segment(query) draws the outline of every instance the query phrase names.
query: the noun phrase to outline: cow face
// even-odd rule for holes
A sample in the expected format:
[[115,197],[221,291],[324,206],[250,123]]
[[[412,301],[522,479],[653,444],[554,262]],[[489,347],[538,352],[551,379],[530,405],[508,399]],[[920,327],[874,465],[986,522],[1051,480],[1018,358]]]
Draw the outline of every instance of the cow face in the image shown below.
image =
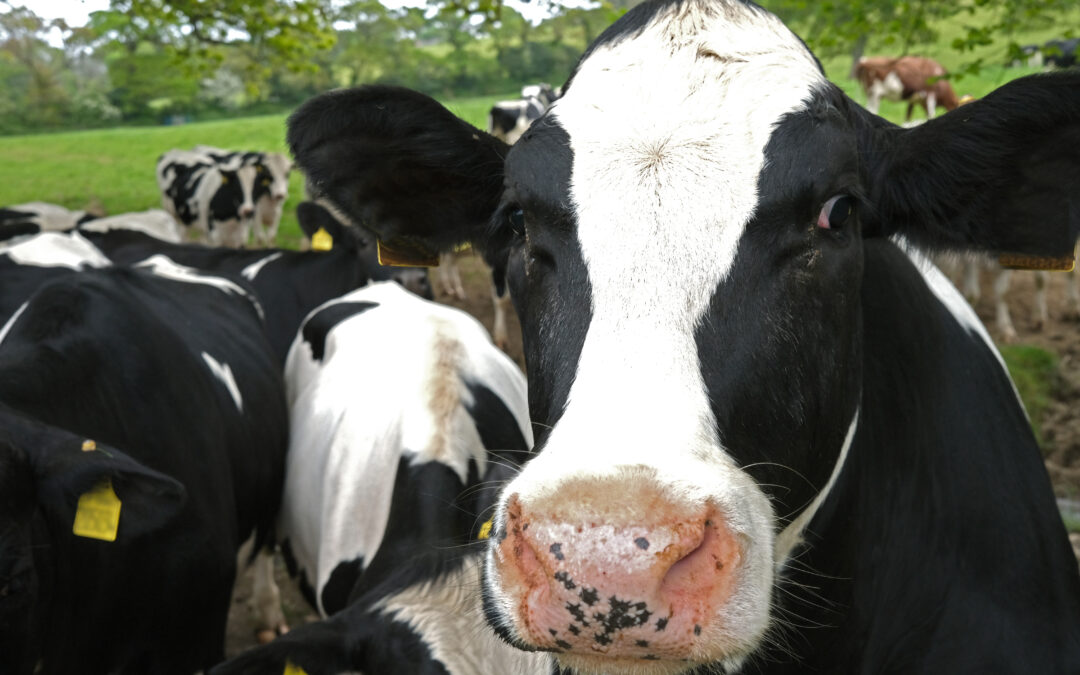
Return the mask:
[[606,32],[584,57],[564,94],[512,149],[465,125],[428,99],[402,90],[372,87],[325,95],[308,103],[290,119],[290,145],[316,190],[390,241],[444,251],[462,238],[477,242],[490,261],[505,264],[525,343],[531,411],[539,453],[501,495],[485,576],[486,610],[497,632],[523,648],[556,651],[562,664],[580,672],[677,673],[702,663],[736,665],[762,643],[770,627],[773,586],[840,470],[857,431],[861,394],[860,293],[863,237],[898,232],[923,243],[1045,253],[1069,250],[1068,201],[1078,188],[1076,113],[1065,112],[1080,96],[1075,75],[1016,84],[953,115],[906,132],[871,117],[827,82],[806,47],[772,15],[742,2],[687,2],[643,4]]

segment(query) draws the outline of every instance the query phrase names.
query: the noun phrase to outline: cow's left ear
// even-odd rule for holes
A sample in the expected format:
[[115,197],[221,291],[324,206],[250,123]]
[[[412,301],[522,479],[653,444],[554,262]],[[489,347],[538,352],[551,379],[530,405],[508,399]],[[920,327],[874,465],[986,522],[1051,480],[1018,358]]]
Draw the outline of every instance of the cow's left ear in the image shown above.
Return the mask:
[[1080,230],[1080,71],[1026,77],[1010,82],[983,98],[909,130],[896,127],[856,106],[851,107],[858,129],[861,162],[871,207],[862,217],[865,233],[900,234],[920,245],[931,248],[969,249],[1060,258],[1071,255]]

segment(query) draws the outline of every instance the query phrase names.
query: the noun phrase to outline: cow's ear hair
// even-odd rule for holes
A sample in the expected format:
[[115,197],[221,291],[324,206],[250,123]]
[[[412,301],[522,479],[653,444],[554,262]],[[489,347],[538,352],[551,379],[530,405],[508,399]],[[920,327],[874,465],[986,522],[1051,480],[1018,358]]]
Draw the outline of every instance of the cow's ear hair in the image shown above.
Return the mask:
[[862,216],[864,232],[885,235],[900,234],[919,245],[930,248],[986,251],[1056,257],[1071,255],[1080,229],[1080,72],[1030,76],[1012,81],[985,97],[911,129],[900,129],[852,104],[851,113],[856,120],[864,178],[872,207]]
[[353,221],[374,231],[383,242],[435,252],[449,250],[461,241],[480,241],[502,193],[503,163],[508,145],[464,122],[430,97],[404,88],[384,86],[367,86],[323,94],[306,102],[289,117],[287,139],[298,166],[307,174],[311,188],[343,210]]
[[118,539],[137,537],[166,526],[179,512],[188,498],[184,486],[173,478],[149,468],[113,447],[88,439],[81,439],[66,433],[48,435],[48,440],[26,453],[36,488],[38,504],[61,522],[73,524],[81,497],[108,484],[120,502],[119,526],[116,535]]

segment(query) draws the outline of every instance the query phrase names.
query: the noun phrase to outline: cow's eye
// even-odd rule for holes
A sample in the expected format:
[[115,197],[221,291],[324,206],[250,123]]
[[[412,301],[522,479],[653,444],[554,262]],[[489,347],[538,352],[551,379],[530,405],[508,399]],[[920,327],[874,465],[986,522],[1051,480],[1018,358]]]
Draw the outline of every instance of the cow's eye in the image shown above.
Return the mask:
[[854,208],[854,199],[847,195],[837,195],[828,200],[824,205],[818,216],[817,223],[818,227],[824,229],[841,229],[849,220]]
[[516,208],[509,211],[507,215],[507,222],[516,235],[521,236],[525,236],[525,218],[523,209],[519,208]]

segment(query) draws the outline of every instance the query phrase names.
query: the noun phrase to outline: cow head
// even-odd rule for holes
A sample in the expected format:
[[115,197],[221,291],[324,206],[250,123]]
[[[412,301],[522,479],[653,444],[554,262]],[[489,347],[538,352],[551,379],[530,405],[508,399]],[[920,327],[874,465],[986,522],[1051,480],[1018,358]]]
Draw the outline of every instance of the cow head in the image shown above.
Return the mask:
[[1048,254],[1072,250],[1080,191],[1080,75],[1028,79],[916,129],[902,130],[867,113],[826,80],[812,54],[777,18],[748,2],[645,2],[606,31],[584,56],[562,96],[512,149],[464,123],[429,98],[397,88],[371,87],[328,93],[308,102],[290,118],[290,146],[315,189],[385,239],[403,245],[442,251],[465,239],[504,265],[521,322],[538,455],[502,493],[485,575],[486,610],[497,631],[522,648],[556,651],[562,664],[579,672],[677,673],[703,663],[735,665],[762,645],[773,622],[771,607],[775,584],[839,471],[857,430],[861,400],[861,288],[864,238],[898,234],[922,244]]
[[[121,502],[116,541],[95,541],[94,546],[122,546],[124,542],[162,527],[178,513],[185,500],[185,488],[173,479],[147,468],[115,449],[33,421],[0,406],[0,530],[0,637],[0,647],[4,640],[25,630],[39,597],[39,584],[49,583],[39,579],[35,562],[40,552],[50,551],[59,556],[77,538],[73,531],[80,497],[107,480]],[[48,545],[39,539],[44,535],[52,540]]]

